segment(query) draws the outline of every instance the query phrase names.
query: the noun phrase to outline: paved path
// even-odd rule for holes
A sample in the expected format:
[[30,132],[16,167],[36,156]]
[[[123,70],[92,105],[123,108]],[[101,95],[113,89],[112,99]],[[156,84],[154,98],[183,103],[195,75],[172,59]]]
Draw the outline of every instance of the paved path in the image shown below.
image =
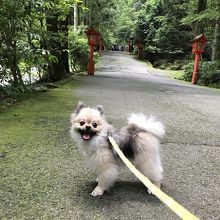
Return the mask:
[[[161,151],[165,177],[162,190],[202,219],[220,219],[220,205],[219,200],[220,186],[219,182],[220,140],[220,91],[212,89],[195,86],[171,79],[162,71],[149,68],[143,63],[136,60],[129,55],[121,53],[112,52],[104,55],[99,63],[97,71],[94,76],[90,77],[85,76],[79,77],[83,85],[75,91],[79,99],[90,105],[102,104],[105,108],[107,119],[117,127],[123,126],[129,113],[136,112],[143,112],[148,115],[154,115],[164,122],[167,131],[166,136],[163,141]],[[167,208],[158,200],[152,196],[147,195],[146,189],[136,179],[131,173],[125,171],[110,192],[99,198],[87,198],[93,187],[91,183],[82,183],[81,188],[82,191],[78,198],[79,205],[84,207],[83,218],[92,220],[95,212],[102,219],[170,219],[178,219],[178,217]],[[88,173],[92,178],[96,177],[83,167],[79,168],[81,173]]]

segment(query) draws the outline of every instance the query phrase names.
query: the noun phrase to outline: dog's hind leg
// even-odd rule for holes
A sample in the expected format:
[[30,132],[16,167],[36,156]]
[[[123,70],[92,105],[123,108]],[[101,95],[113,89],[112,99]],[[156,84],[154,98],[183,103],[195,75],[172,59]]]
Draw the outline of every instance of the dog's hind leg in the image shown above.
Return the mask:
[[136,155],[134,159],[134,164],[137,169],[144,175],[148,177],[152,182],[154,184],[159,188],[161,187],[161,184],[163,176],[163,171],[161,163],[159,148],[159,141],[153,137],[145,134],[141,135],[139,135],[140,139],[138,141],[137,150]]
[[[153,184],[159,188],[161,187],[161,184],[163,176],[163,170],[159,160],[155,161],[151,159],[148,160],[141,164],[136,165],[136,168],[144,175],[150,179]],[[151,194],[151,193],[148,189],[148,193]]]

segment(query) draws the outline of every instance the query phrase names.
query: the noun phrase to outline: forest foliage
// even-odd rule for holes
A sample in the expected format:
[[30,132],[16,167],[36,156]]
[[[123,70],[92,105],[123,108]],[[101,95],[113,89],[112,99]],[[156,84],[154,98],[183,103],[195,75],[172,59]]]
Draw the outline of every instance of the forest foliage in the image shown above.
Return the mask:
[[140,0],[123,0],[119,1],[113,0],[0,0],[0,23],[1,27],[0,36],[1,45],[0,50],[0,89],[1,97],[5,96],[6,87],[12,86],[23,91],[31,84],[36,81],[46,82],[53,82],[58,81],[68,76],[72,72],[85,70],[88,62],[88,46],[85,31],[88,27],[94,27],[101,33],[107,50],[113,44],[126,46],[129,39],[135,46],[138,40],[143,44],[142,55],[143,59],[150,62],[155,66],[165,67],[169,62],[178,69],[193,59],[191,52],[191,40],[197,35],[205,33],[208,41],[207,43],[206,52],[203,56],[203,62],[209,61],[204,66],[209,65],[215,77],[209,81],[218,85],[220,78],[219,73],[220,53],[220,4],[218,0]]
[[[121,14],[118,19],[120,26],[118,26],[116,34],[119,41],[121,44],[125,40],[131,39],[134,45],[139,41],[143,43],[142,58],[152,63],[155,67],[177,69],[182,69],[186,66],[183,78],[185,80],[192,80],[188,75],[192,75],[193,69],[193,64],[192,64],[194,57],[191,52],[192,44],[192,40],[197,36],[204,33],[207,39],[207,43],[205,49],[205,53],[202,54],[200,65],[200,73],[198,83],[204,85],[212,85],[220,87],[220,77],[219,73],[220,65],[220,0],[175,0],[173,1],[169,0],[124,0],[120,3],[123,9]],[[189,71],[189,65],[191,68]]]

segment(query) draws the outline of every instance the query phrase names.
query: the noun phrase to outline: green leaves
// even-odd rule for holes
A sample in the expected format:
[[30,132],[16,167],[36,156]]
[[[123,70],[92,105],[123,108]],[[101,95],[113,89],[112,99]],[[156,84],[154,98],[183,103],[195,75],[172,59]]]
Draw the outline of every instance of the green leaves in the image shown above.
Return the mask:
[[218,18],[219,14],[218,12],[212,9],[209,9],[205,10],[205,11],[198,14],[190,14],[186,17],[181,20],[182,25],[183,24],[190,25],[194,25],[195,23],[202,22],[206,24],[207,26],[211,24],[215,25],[213,24],[216,23],[212,21],[214,21]]

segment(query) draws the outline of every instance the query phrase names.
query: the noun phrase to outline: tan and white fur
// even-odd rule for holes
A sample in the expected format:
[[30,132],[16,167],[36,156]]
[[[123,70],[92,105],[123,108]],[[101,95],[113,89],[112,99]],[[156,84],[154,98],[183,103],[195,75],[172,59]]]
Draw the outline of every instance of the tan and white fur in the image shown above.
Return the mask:
[[161,164],[160,153],[160,139],[165,133],[164,127],[162,123],[158,121],[156,121],[154,117],[146,118],[146,116],[142,114],[132,114],[128,119],[128,125],[118,130],[116,129],[106,121],[103,107],[99,105],[93,108],[89,107],[86,107],[84,103],[79,102],[77,107],[71,117],[71,128],[70,132],[71,136],[77,143],[81,152],[85,155],[88,167],[95,171],[97,174],[97,180],[98,184],[91,194],[93,196],[99,196],[103,194],[105,190],[109,189],[117,179],[119,170],[122,165],[122,162],[113,149],[108,140],[108,136],[111,135],[124,153],[126,157],[128,157],[138,170],[148,177],[157,187],[161,186],[163,171]]

